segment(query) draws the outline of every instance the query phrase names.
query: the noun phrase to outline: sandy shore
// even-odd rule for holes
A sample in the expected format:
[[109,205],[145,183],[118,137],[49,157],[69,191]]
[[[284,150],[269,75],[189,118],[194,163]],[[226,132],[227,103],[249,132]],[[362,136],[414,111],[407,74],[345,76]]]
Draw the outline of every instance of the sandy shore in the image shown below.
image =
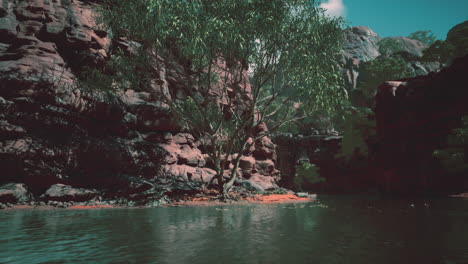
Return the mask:
[[244,197],[235,197],[235,199],[226,202],[209,196],[194,197],[190,199],[165,205],[166,206],[208,206],[215,205],[238,204],[272,204],[293,203],[310,202],[315,199],[299,197],[295,195],[291,194],[272,194],[270,195],[258,195],[242,198]]

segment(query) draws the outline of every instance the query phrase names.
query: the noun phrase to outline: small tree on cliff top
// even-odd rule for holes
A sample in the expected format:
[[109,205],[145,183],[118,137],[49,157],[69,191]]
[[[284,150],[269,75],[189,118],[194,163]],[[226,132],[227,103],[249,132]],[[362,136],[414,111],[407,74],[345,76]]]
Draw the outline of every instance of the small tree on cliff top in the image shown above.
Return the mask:
[[423,43],[427,46],[431,46],[437,39],[433,32],[430,30],[419,30],[421,31],[417,31],[410,34],[407,38],[417,40]]
[[[217,173],[216,179],[224,194],[228,193],[237,177],[237,169],[242,156],[253,144],[267,135],[267,130],[258,128],[263,123],[267,123],[271,131],[286,123],[304,117],[292,115],[292,104],[299,102],[309,112],[318,110],[331,112],[342,101],[343,95],[340,86],[340,79],[335,58],[340,51],[342,19],[326,17],[316,1],[308,0],[189,0],[182,1],[164,0],[106,0],[99,11],[103,19],[115,36],[126,37],[142,44],[142,52],[164,57],[173,56],[185,65],[184,73],[189,92],[182,96],[175,96],[174,91],[162,92],[162,98],[170,107],[174,114],[180,118],[188,131],[205,140],[205,146]],[[127,69],[128,75],[146,75],[140,79],[155,79],[151,70],[135,73]],[[269,123],[269,116],[280,113],[284,114],[280,122]],[[233,158],[229,174],[222,177],[229,157]],[[295,90],[290,96],[286,90]],[[144,81],[139,81],[140,88]]]

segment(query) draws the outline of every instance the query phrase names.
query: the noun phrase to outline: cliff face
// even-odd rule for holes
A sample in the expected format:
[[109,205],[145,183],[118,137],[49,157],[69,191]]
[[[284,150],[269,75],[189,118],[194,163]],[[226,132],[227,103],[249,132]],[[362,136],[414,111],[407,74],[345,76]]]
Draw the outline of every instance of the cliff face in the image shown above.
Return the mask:
[[421,60],[423,50],[427,47],[422,43],[416,40],[409,39],[405,37],[394,37],[382,38],[370,28],[361,26],[349,28],[344,32],[343,53],[341,60],[342,70],[344,77],[346,88],[349,92],[358,89],[358,85],[361,79],[365,79],[367,74],[362,67],[363,63],[371,61],[383,55],[380,51],[383,43],[390,41],[395,42],[399,48],[390,51],[389,56],[400,54],[405,59],[406,65],[406,71],[413,76],[425,75],[431,72],[438,71],[442,65],[438,62],[425,62]]
[[[96,25],[93,12],[93,1],[28,1],[0,0],[0,183],[11,182],[24,183],[35,195],[40,195],[51,185],[61,183],[79,187],[103,189],[112,194],[136,197],[139,193],[145,197],[166,192],[189,191],[201,190],[214,176],[214,171],[207,166],[206,156],[199,148],[200,142],[190,134],[183,133],[165,105],[156,99],[156,90],[182,96],[189,91],[182,76],[183,66],[169,58],[157,58],[158,80],[153,81],[149,91],[139,92],[124,89],[111,94],[101,91],[85,91],[77,86],[77,75],[85,66],[98,69],[104,65],[116,49],[131,50],[137,43],[123,39],[111,39],[108,33]],[[253,161],[250,170],[244,170],[240,181],[258,190],[277,188],[278,172],[273,164],[276,158],[275,147],[268,138],[264,138],[247,154]],[[249,90],[249,83],[243,83],[244,90]]]
[[[375,114],[376,118],[377,137],[369,138],[367,143],[369,154],[367,158],[355,155],[349,161],[340,157],[342,139],[324,135],[297,137],[280,136],[272,138],[278,146],[278,167],[284,175],[281,182],[286,186],[292,189],[296,165],[302,160],[308,161],[318,166],[322,177],[326,178],[326,182],[303,187],[314,191],[337,192],[373,192],[377,191],[391,193],[441,193],[462,191],[468,188],[467,178],[458,176],[452,177],[447,176],[439,161],[433,156],[434,150],[446,147],[447,138],[453,129],[460,126],[461,117],[467,114],[466,101],[466,87],[467,57],[461,59],[451,66],[438,73],[442,65],[438,62],[426,62],[421,59],[425,45],[421,42],[403,37],[380,38],[377,34],[367,27],[354,27],[345,31],[345,40],[343,46],[342,68],[348,91],[357,91],[359,82],[365,78],[367,74],[362,66],[366,63],[383,56],[379,51],[380,46],[387,40],[398,44],[389,56],[400,55],[406,61],[408,74],[415,77],[393,82],[388,82],[377,89]],[[459,50],[463,50],[466,22],[456,26],[449,32],[447,40]]]
[[468,178],[464,175],[458,178],[449,178],[439,166],[437,161],[433,156],[434,150],[444,147],[447,142],[447,137],[454,128],[461,127],[461,117],[468,114],[468,92],[467,88],[468,78],[468,55],[463,57],[458,59],[450,66],[437,73],[393,82],[387,82],[379,87],[376,103],[377,132],[380,139],[379,158],[383,167],[383,173],[378,176],[380,183],[388,189],[394,191],[410,192],[435,191],[462,191],[468,187]]

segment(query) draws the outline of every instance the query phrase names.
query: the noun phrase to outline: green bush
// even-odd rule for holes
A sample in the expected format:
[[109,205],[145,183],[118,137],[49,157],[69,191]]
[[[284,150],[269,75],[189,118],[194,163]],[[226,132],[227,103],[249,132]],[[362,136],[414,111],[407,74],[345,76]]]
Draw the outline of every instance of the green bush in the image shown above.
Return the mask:
[[421,31],[417,31],[410,34],[407,38],[417,40],[423,43],[428,46],[431,46],[437,39],[433,32],[430,30],[419,30]]
[[441,163],[444,169],[450,174],[468,174],[468,121],[468,116],[465,116],[462,120],[462,125],[460,128],[454,129],[447,139],[447,145],[445,148],[436,150],[433,152],[433,156],[438,159]]
[[296,189],[298,190],[302,190],[303,185],[306,184],[311,184],[320,183],[325,181],[325,178],[321,177],[320,176],[320,168],[314,164],[312,164],[307,162],[303,162],[296,168],[296,172],[294,180],[294,184]]
[[373,112],[367,108],[362,108],[358,109],[352,109],[346,113],[343,128],[343,135],[341,149],[337,156],[339,158],[349,161],[357,156],[368,157],[369,151],[368,143],[375,138],[376,134],[375,126],[375,121],[373,118]]

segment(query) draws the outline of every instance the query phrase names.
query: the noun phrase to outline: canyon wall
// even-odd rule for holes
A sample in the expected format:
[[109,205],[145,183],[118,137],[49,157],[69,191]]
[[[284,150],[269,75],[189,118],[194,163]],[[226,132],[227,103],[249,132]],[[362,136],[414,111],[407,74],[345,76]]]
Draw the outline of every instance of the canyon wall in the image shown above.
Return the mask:
[[[140,44],[126,39],[114,39],[95,22],[94,1],[47,0],[33,1],[0,0],[0,183],[23,183],[37,197],[45,192],[53,184],[66,184],[74,187],[103,190],[110,195],[132,197],[145,197],[156,196],[162,193],[199,191],[204,189],[214,176],[214,172],[209,166],[206,154],[201,151],[199,140],[181,129],[166,105],[157,99],[157,91],[169,92],[177,97],[190,92],[183,74],[184,66],[169,57],[155,59],[154,66],[157,77],[145,91],[122,89],[109,92],[109,89],[85,90],[78,85],[79,74],[85,69],[101,69],[117,50],[129,51]],[[267,138],[263,138],[246,154],[238,183],[258,191],[277,188],[279,173],[275,168],[276,152],[275,145]],[[245,83],[243,88],[248,89],[249,84]]]
[[378,155],[383,171],[378,177],[379,181],[390,190],[405,192],[421,192],[430,191],[434,192],[455,191],[462,191],[468,189],[468,178],[465,174],[451,179],[444,169],[440,167],[440,163],[434,156],[434,151],[445,147],[449,136],[455,128],[460,128],[463,115],[468,115],[468,74],[468,54],[455,60],[453,64],[437,73],[396,81],[387,82],[379,87],[378,94],[376,98],[376,110],[377,132],[380,142]]

